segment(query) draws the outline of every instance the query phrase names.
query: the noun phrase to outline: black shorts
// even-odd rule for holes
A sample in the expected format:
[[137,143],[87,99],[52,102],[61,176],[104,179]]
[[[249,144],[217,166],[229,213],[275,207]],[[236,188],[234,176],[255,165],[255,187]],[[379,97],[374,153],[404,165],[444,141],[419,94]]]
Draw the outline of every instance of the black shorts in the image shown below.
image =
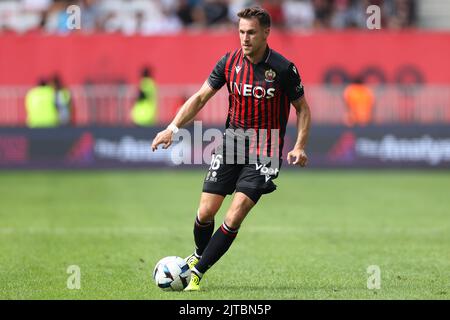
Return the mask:
[[262,195],[273,192],[276,188],[275,182],[271,181],[278,177],[279,169],[268,168],[264,165],[260,164],[224,164],[221,156],[213,155],[213,160],[204,181],[203,188],[203,192],[222,195],[231,195],[234,191],[244,193],[256,204]]

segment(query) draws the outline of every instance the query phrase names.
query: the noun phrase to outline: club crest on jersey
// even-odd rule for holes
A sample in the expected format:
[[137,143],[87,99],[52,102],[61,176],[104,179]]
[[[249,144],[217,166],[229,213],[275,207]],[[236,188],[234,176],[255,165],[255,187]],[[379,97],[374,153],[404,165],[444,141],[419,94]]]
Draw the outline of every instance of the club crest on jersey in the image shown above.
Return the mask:
[[276,72],[274,70],[270,69],[265,71],[265,80],[268,82],[273,82],[276,76]]

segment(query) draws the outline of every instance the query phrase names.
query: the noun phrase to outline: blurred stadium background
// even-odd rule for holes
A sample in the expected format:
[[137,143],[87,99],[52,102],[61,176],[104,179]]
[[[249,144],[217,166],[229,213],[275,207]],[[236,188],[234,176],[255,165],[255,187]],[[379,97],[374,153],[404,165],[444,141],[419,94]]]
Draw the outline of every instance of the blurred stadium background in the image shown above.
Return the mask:
[[[377,296],[389,298],[449,298],[449,227],[448,203],[450,152],[450,0],[258,0],[94,0],[72,1],[42,0],[0,0],[0,237],[0,274],[4,284],[0,296],[6,298],[78,297],[91,298],[166,297],[146,287],[149,266],[177,245],[176,255],[188,254],[192,247],[190,229],[206,164],[174,166],[169,151],[150,152],[151,138],[169,123],[180,106],[205,80],[220,57],[227,51],[239,46],[236,13],[250,4],[260,4],[270,12],[274,23],[268,44],[298,65],[312,113],[313,125],[308,146],[309,168],[330,170],[285,170],[278,180],[281,187],[272,200],[285,203],[281,209],[264,200],[259,209],[265,218],[251,217],[247,227],[252,238],[276,224],[299,225],[298,231],[271,231],[280,236],[271,244],[284,246],[283,235],[291,241],[304,240],[297,266],[309,277],[298,280],[290,266],[294,258],[279,266],[261,251],[268,268],[281,268],[290,280],[287,290],[280,288],[273,293],[260,288],[277,286],[268,280],[242,289],[238,282],[216,296],[217,284],[203,298],[372,298],[365,287],[365,267],[376,262],[366,257],[364,243],[381,263],[389,285],[397,289]],[[100,272],[106,267],[124,287],[114,287],[106,277],[89,276],[101,284],[79,295],[67,293],[65,264],[78,263]],[[204,128],[224,128],[227,109],[227,93],[224,87],[208,104],[198,117]],[[367,24],[369,4],[381,7],[381,29],[369,30]],[[231,261],[227,257],[210,281],[238,277],[230,271]],[[295,115],[292,111],[283,154],[295,141]],[[245,261],[244,282],[253,283],[251,267],[258,257]],[[324,275],[308,273],[312,265],[331,274],[320,282],[309,282]],[[290,205],[290,199],[297,199],[296,188],[303,190],[303,205]],[[287,221],[275,221],[269,210],[281,210]],[[80,28],[70,29],[74,18],[79,7]],[[360,280],[344,275],[344,271],[361,272]],[[154,243],[155,236],[171,238],[168,243]],[[193,145],[193,156],[202,152],[205,145]],[[77,169],[76,173],[33,169]],[[132,114],[143,101],[141,118]],[[82,248],[73,245],[76,237],[81,238]],[[265,237],[258,237],[261,244],[271,245]],[[120,170],[133,168],[146,169],[124,173]],[[354,258],[334,252],[354,252]],[[112,169],[84,172],[78,169]],[[239,246],[234,254],[246,254]],[[177,184],[185,191],[173,190]],[[128,281],[134,271],[139,275]],[[177,169],[201,169],[186,172]],[[170,196],[175,191],[177,202]]]
[[[203,83],[217,60],[227,51],[239,45],[235,29],[237,11],[249,4],[260,4],[268,9],[275,21],[269,44],[298,64],[312,109],[315,128],[310,143],[311,166],[348,167],[448,167],[450,159],[449,132],[447,128],[450,121],[449,14],[450,2],[442,0],[420,1],[403,0],[371,1],[330,0],[300,1],[149,0],[73,1],[2,1],[0,5],[0,125],[3,133],[0,137],[0,166],[4,168],[17,167],[82,167],[170,165],[170,160],[162,154],[151,158],[147,145],[156,128],[166,126],[185,99]],[[64,127],[65,134],[55,137],[52,130],[26,131],[27,117],[34,117],[26,107],[26,95],[40,81],[47,80],[50,89],[56,76],[61,84],[53,104],[58,108],[51,123],[28,123],[31,127]],[[204,127],[223,127],[227,110],[227,93],[225,87],[199,115]],[[141,89],[146,90],[140,78],[143,68],[147,68],[155,86],[148,90],[154,113],[140,122],[131,116]],[[381,30],[368,30],[366,7],[372,3],[381,7]],[[71,4],[80,8],[80,29],[69,29]],[[356,78],[363,81],[364,90],[349,95],[344,94],[348,84]],[[291,146],[295,132],[290,129],[285,150]],[[361,119],[349,120],[350,109],[358,116],[358,107]],[[290,125],[295,121],[291,112]]]

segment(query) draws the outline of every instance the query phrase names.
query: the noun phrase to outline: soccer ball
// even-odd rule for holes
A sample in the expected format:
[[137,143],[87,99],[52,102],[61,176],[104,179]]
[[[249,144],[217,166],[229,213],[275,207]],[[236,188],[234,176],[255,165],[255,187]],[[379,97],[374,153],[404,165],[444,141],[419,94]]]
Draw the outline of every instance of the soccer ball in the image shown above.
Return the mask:
[[169,256],[160,260],[156,265],[153,272],[153,278],[157,286],[166,291],[180,291],[187,287],[191,277],[191,271],[185,260],[183,258],[175,256]]

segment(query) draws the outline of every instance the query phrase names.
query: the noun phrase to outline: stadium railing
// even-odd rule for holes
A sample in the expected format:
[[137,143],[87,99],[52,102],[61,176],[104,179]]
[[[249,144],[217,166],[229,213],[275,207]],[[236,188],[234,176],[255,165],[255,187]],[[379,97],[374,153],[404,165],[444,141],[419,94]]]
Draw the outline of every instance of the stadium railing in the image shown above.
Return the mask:
[[[430,85],[425,85],[418,87],[401,87],[394,85],[379,87],[372,87],[375,97],[375,104],[373,118],[373,124],[403,123],[442,124],[450,123],[450,86]],[[130,116],[137,90],[134,85],[90,85],[88,86],[70,86],[74,108],[73,121],[73,126],[133,126]],[[306,86],[306,94],[312,110],[313,119],[315,124],[334,125],[344,124],[346,109],[343,97],[343,87],[318,85]],[[26,125],[25,97],[29,87],[0,86],[0,126],[7,127],[22,127]],[[182,103],[199,88],[199,84],[193,85],[166,85],[158,87],[158,124],[164,124],[169,123]],[[224,125],[228,109],[228,93],[224,87],[211,100],[208,104],[200,113],[197,119],[208,125]],[[295,123],[295,114],[291,111],[290,123]]]

